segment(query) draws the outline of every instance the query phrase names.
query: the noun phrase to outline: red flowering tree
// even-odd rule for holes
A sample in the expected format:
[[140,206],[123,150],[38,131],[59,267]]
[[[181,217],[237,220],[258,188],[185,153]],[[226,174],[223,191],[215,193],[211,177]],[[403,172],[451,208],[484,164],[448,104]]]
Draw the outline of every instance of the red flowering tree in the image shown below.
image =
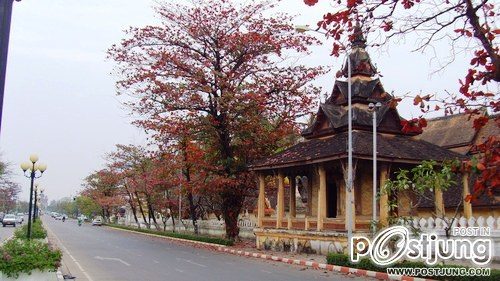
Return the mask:
[[[326,13],[317,24],[317,28],[326,31],[327,36],[333,38],[332,54],[337,56],[347,48],[347,42],[354,34],[356,25],[360,25],[365,33],[375,35],[370,38],[377,38],[370,45],[381,46],[408,34],[413,34],[419,37],[415,50],[422,51],[430,47],[437,41],[448,40],[451,51],[467,49],[463,52],[470,55],[470,67],[464,70],[465,77],[457,82],[457,91],[448,94],[444,97],[426,95],[413,97],[414,105],[419,106],[423,113],[435,110],[442,110],[447,114],[462,112],[468,114],[474,119],[473,126],[477,131],[488,122],[488,117],[483,114],[485,110],[496,114],[500,109],[500,94],[499,90],[500,74],[499,29],[497,28],[499,20],[498,7],[494,1],[482,0],[433,1],[409,0],[320,0],[332,2],[332,12]],[[485,193],[492,195],[494,189],[500,187],[500,136],[493,136],[477,148],[480,156],[466,163],[464,169],[477,171],[479,175],[474,188],[473,197]],[[410,132],[421,132],[427,122],[422,117],[402,122],[404,130]],[[313,6],[319,2],[318,0],[304,0],[305,4]],[[495,124],[500,127],[500,114],[494,117]],[[396,99],[393,105],[395,106],[400,99]]]
[[210,188],[221,197],[222,215],[226,224],[226,236],[234,239],[238,234],[237,220],[245,197],[251,189],[255,188],[255,179],[247,170],[247,164],[259,157],[267,156],[279,147],[289,145],[291,139],[284,137],[297,132],[296,118],[311,111],[313,99],[318,96],[319,89],[308,84],[323,70],[296,64],[294,54],[307,52],[309,46],[318,42],[312,37],[295,32],[288,15],[264,16],[265,12],[274,5],[269,1],[252,1],[247,4],[238,4],[228,0],[215,0],[186,4],[164,3],[155,8],[162,24],[129,29],[127,38],[109,50],[109,57],[116,61],[120,79],[117,84],[119,94],[128,94],[133,98],[128,104],[137,117],[136,124],[153,133],[159,144],[163,144],[177,134],[179,128],[189,127],[191,139],[204,151],[203,156],[210,165],[207,170],[210,174]]
[[117,213],[118,209],[124,202],[119,190],[119,178],[113,173],[108,170],[104,169],[95,172],[86,177],[83,184],[83,190],[79,193],[90,198],[99,205],[102,211],[102,215],[105,221],[108,221],[111,215]]

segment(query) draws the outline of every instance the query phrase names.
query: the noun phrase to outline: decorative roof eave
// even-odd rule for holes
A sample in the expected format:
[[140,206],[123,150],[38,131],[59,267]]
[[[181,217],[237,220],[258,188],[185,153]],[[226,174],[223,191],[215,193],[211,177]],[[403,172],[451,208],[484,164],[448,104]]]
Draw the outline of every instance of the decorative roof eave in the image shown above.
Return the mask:
[[[347,157],[346,156],[347,133],[343,132],[324,139],[315,138],[298,144],[287,149],[282,152],[260,160],[249,166],[250,170],[263,170],[297,166],[330,161]],[[440,147],[424,141],[417,140],[408,136],[401,136],[377,134],[377,139],[379,144],[378,155],[380,161],[405,163],[412,164],[419,163],[424,160],[428,160],[432,159],[439,162],[447,160],[458,159],[467,159],[463,155]],[[363,131],[354,131],[353,138],[354,149],[353,154],[355,158],[362,159],[371,159],[372,147],[372,133]]]
[[[322,158],[313,159],[302,161],[291,162],[280,164],[274,165],[252,166],[248,167],[250,171],[262,171],[280,169],[292,168],[300,166],[312,165],[322,163],[345,159],[348,157],[347,152],[339,155]],[[377,159],[378,162],[396,163],[407,164],[413,164],[417,165],[423,162],[421,160],[409,159],[405,158],[387,157],[382,157],[378,156]],[[368,160],[372,160],[371,155],[353,153],[353,158],[356,159]]]

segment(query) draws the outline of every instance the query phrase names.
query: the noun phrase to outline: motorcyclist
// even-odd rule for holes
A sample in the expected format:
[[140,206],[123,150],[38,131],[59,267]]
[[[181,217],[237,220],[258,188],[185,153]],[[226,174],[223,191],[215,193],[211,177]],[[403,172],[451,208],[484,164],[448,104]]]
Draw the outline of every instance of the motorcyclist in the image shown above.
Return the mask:
[[81,226],[82,224],[82,217],[78,217],[78,225]]
[[65,222],[66,218],[66,216],[63,216],[62,221],[63,222]]

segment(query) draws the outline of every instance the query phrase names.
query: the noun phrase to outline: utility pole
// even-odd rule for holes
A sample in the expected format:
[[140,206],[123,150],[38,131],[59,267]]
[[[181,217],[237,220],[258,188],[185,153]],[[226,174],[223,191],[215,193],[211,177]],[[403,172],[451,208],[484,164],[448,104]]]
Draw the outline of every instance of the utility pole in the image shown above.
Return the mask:
[[[8,52],[10,32],[11,18],[12,14],[13,2],[15,0],[0,0],[0,134],[1,132],[1,128],[3,109],[4,92],[5,88],[6,73]],[[15,1],[21,1],[17,0]]]

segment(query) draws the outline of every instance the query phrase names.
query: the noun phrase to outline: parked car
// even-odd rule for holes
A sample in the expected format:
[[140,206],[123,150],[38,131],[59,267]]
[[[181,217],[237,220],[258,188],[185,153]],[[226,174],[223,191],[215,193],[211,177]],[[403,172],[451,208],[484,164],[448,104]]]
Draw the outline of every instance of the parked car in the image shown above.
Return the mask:
[[4,216],[2,223],[3,227],[5,227],[7,225],[11,225],[15,227],[17,222],[17,219],[15,215],[13,214],[8,214]]
[[24,214],[22,213],[18,213],[16,219],[17,217],[17,221],[20,225],[21,224],[24,222]]
[[63,219],[63,215],[58,215],[54,218],[57,220],[62,220]]
[[2,222],[5,215],[3,212],[0,212],[0,222]]
[[92,222],[93,227],[94,225],[97,226],[101,226],[102,224],[102,219],[99,217],[95,218],[94,218]]

